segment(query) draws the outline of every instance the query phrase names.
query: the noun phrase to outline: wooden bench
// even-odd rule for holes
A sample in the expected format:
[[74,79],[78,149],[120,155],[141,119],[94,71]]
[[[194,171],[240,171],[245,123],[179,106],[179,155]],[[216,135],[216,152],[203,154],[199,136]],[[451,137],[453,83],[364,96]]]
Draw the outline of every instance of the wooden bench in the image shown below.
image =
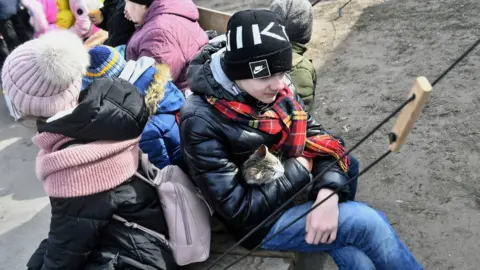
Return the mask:
[[226,32],[228,20],[231,18],[231,14],[211,9],[197,6],[199,13],[199,23],[201,27],[205,30],[215,30],[219,34],[225,34]]
[[[258,250],[228,269],[231,270],[295,270],[295,264],[298,258],[296,253],[290,252],[279,252],[264,250]],[[181,268],[185,270],[204,270],[217,258],[236,242],[226,233],[223,227],[217,219],[212,219],[211,225],[212,227],[212,238],[210,256],[206,262],[189,265]],[[238,247],[220,261],[212,270],[223,270],[228,265],[248,252],[245,248]]]

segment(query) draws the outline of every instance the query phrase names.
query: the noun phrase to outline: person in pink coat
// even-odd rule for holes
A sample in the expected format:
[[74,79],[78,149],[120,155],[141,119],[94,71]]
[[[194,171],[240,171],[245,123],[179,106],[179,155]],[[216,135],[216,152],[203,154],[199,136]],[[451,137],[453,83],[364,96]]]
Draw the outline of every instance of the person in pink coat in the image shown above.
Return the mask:
[[148,56],[154,58],[157,63],[164,63],[170,66],[172,75],[172,79],[174,83],[184,94],[189,92],[186,77],[186,71],[190,61],[208,42],[208,36],[198,23],[199,15],[197,8],[192,0],[126,0],[125,13],[126,18],[134,22],[137,28],[127,45],[126,52],[126,56],[127,60],[136,60],[143,56]]

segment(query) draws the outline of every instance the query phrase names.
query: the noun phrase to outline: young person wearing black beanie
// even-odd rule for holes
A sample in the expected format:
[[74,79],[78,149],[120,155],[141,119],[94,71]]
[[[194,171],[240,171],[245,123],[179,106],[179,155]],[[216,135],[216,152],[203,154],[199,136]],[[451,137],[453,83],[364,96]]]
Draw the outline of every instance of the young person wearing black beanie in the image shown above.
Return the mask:
[[[315,177],[326,171],[312,187],[308,201],[287,210],[280,216],[257,231],[242,244],[247,248],[252,248],[312,207],[313,203],[321,201],[358,174],[358,165],[349,156],[336,162],[337,166],[326,170],[330,163],[346,152],[341,143],[331,135],[304,110],[303,102],[285,82],[285,75],[292,67],[292,47],[278,16],[269,10],[247,10],[235,13],[228,22],[226,47],[208,45],[193,59],[187,72],[189,85],[193,93],[186,101],[180,112],[180,128],[182,153],[192,178],[227,229],[237,240],[243,237]],[[341,269],[376,269],[380,270],[423,269],[401,241],[382,213],[366,205],[352,200],[352,187],[345,187],[304,218],[261,247],[265,249],[307,252],[330,252]],[[257,176],[263,178],[264,184],[248,184],[243,175],[245,161],[251,156],[259,161],[265,158],[265,151],[256,151],[264,145],[272,152],[282,157],[282,167],[269,165],[258,171]]]

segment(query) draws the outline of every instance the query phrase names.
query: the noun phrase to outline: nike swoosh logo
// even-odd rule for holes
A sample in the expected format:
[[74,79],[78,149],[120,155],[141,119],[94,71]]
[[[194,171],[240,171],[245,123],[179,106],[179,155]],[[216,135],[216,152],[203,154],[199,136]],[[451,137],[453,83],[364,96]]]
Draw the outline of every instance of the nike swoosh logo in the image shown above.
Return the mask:
[[255,68],[253,72],[255,75],[259,73],[265,69],[266,68],[262,66],[259,66],[255,67]]

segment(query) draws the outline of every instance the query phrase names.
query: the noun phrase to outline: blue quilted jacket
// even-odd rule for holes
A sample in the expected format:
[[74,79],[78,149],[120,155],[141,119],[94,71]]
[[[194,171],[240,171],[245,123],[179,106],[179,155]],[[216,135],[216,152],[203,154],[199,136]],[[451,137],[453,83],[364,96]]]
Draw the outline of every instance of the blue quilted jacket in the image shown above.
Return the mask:
[[[133,73],[128,80],[134,84],[142,95],[144,95],[151,114],[151,116],[141,136],[140,145],[141,150],[149,156],[149,160],[157,167],[161,169],[168,165],[177,165],[184,169],[180,148],[180,142],[179,127],[176,121],[176,114],[180,109],[184,102],[185,98],[182,93],[169,79],[169,75],[170,71],[167,65],[162,64],[151,67],[151,59],[144,59],[140,58],[136,63]],[[128,70],[129,63],[126,68]]]
[[168,82],[165,88],[165,96],[163,100],[158,103],[156,112],[147,124],[143,132],[140,143],[140,147],[144,153],[147,153],[151,162],[160,169],[171,164],[183,167],[180,149],[180,138],[179,127],[176,121],[175,113],[180,109],[184,102],[184,97],[180,90],[171,82]]

